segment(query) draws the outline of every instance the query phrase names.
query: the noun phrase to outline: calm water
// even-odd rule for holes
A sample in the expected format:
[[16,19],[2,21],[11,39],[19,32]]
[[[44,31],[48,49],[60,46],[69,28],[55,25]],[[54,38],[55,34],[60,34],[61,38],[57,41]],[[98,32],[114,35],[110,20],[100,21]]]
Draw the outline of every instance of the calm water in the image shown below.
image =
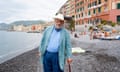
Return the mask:
[[0,58],[7,56],[11,54],[16,54],[17,56],[17,53],[24,51],[24,52],[35,48],[39,46],[41,35],[40,33],[33,33],[19,32],[14,32],[0,31]]

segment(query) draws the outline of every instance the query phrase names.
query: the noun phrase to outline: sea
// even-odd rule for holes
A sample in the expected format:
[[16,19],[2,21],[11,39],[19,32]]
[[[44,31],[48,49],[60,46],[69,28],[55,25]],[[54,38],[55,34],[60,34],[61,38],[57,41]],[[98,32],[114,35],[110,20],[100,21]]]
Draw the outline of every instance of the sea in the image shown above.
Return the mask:
[[41,33],[33,33],[21,32],[7,31],[0,31],[0,64],[4,62],[17,56],[23,53],[39,47],[39,46],[41,39],[41,35],[42,37]]

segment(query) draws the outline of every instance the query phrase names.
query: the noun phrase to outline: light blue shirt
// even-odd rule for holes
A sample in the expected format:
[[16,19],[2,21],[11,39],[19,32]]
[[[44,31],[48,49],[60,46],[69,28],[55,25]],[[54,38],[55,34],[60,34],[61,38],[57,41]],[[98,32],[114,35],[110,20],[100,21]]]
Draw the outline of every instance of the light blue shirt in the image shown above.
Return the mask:
[[58,31],[54,28],[50,37],[50,39],[48,44],[47,51],[52,52],[58,52],[58,51],[60,44],[60,34],[61,30]]

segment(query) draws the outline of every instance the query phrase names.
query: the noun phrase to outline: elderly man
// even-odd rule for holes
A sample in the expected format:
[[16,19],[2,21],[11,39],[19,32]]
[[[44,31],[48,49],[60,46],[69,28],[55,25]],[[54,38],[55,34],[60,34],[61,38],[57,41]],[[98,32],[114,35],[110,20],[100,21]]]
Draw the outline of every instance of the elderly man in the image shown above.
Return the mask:
[[62,14],[58,14],[54,16],[54,20],[55,24],[53,26],[49,27],[44,31],[43,35],[39,49],[39,50],[41,54],[41,59],[43,63],[44,72],[64,72],[64,66],[66,61],[69,65],[72,61],[71,56],[72,55],[71,50],[71,45],[69,32],[64,28],[64,16]]

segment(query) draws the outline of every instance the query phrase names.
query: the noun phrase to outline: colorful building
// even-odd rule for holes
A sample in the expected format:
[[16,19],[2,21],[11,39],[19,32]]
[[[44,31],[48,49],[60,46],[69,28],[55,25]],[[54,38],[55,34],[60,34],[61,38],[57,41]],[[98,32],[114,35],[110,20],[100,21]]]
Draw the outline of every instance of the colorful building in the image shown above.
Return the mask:
[[27,26],[25,26],[21,24],[22,25],[14,25],[13,28],[14,31],[22,31],[26,32],[31,31],[42,31],[44,28],[44,24],[35,24]]
[[68,15],[74,17],[75,21],[76,26],[77,25],[90,24],[97,24],[101,22],[103,20],[111,21],[116,23],[120,22],[120,0],[68,0],[61,8],[59,12],[63,13],[64,15]]
[[70,16],[75,17],[75,0],[68,0],[60,9],[58,12],[58,13],[62,13],[63,14],[66,16]]

